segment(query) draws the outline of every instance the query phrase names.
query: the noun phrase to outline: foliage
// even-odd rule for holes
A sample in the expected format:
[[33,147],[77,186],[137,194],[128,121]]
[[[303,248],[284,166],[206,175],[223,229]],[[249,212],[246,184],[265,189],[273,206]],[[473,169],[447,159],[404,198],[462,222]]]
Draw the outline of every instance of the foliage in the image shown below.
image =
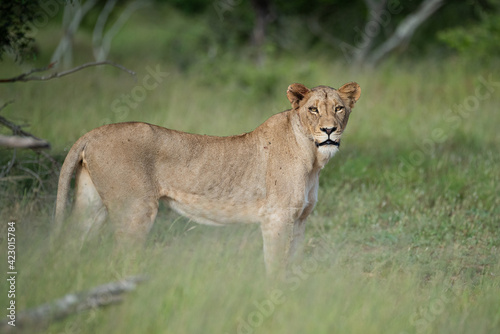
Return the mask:
[[461,54],[471,57],[479,57],[485,59],[489,59],[492,57],[500,57],[500,12],[494,13],[482,13],[483,18],[480,23],[463,27],[454,28],[443,31],[439,34],[439,38],[443,41],[450,47],[456,50]]
[[[327,52],[333,57],[343,57],[341,41],[358,48],[366,37],[366,23],[372,21],[379,22],[374,38],[374,44],[378,45],[394,32],[397,26],[403,19],[417,10],[423,1],[388,1],[381,11],[385,12],[380,20],[367,7],[365,0],[346,1],[327,1],[323,0],[307,1],[293,1],[271,0],[268,16],[269,21],[266,38],[266,52],[271,55],[278,53],[301,52],[305,50],[316,50],[320,52]],[[167,3],[173,6],[174,10],[187,16],[196,16],[198,22],[197,26],[204,26],[204,35],[212,35],[208,40],[212,45],[211,49],[226,53],[247,52],[255,22],[256,15],[249,1],[217,0],[210,3],[197,0],[182,1],[172,0],[157,0],[157,3]],[[465,25],[463,23],[477,24],[485,20],[486,14],[491,13],[495,7],[491,0],[446,2],[439,12],[429,18],[417,31],[409,47],[412,56],[418,56],[429,53],[443,44],[442,40],[436,36],[438,32]],[[190,40],[190,31],[197,31],[192,27],[181,36]],[[392,12],[389,8],[396,8]],[[494,47],[494,42],[489,46]],[[191,53],[184,55],[189,57]]]
[[[368,9],[364,0],[346,1],[292,1],[272,0],[270,4],[271,11],[267,14],[269,23],[267,28],[265,52],[269,55],[307,50],[317,50],[330,53],[332,57],[343,57],[343,52],[340,44],[343,42],[358,48],[365,39],[367,22],[377,20],[372,12]],[[251,48],[250,42],[256,19],[256,15],[249,1],[218,0],[211,2],[196,0],[179,1],[175,0],[157,0],[152,4],[157,12],[163,12],[167,3],[171,13],[166,13],[166,16],[187,16],[195,18],[197,22],[188,27],[182,35],[182,42],[175,42],[167,47],[178,54],[179,59],[187,58],[181,66],[189,66],[191,57],[198,47],[209,49],[211,53],[218,52],[247,52]],[[495,40],[484,36],[498,36],[498,15],[493,13],[496,5],[492,0],[483,0],[472,3],[466,2],[449,2],[435,15],[430,18],[417,32],[410,46],[413,55],[419,55],[428,52],[444,41],[453,48],[462,50],[476,40],[481,50],[496,52],[498,44]],[[35,36],[30,34],[30,25],[37,17],[41,2],[35,0],[23,1],[0,1],[2,14],[0,20],[0,56],[7,50],[20,58],[31,51]],[[422,1],[398,2],[397,10],[389,13],[389,5],[381,9],[385,12],[373,40],[376,45],[382,43],[395,29],[402,20],[416,10]],[[99,5],[94,8],[84,20],[82,27],[89,29],[103,7],[105,1],[99,1]],[[168,26],[164,30],[175,29],[169,21],[163,20],[158,27]],[[464,31],[463,26],[464,22],[476,26],[470,31]],[[435,37],[439,31],[444,31],[439,38]],[[62,0],[57,7],[62,9]]]
[[0,5],[0,60],[6,51],[13,53],[16,57],[21,58],[32,52],[30,48],[34,39],[33,37],[29,36],[30,28],[30,23],[32,23],[36,16],[36,14],[40,7],[40,2],[37,0],[17,0],[13,1],[1,0]]

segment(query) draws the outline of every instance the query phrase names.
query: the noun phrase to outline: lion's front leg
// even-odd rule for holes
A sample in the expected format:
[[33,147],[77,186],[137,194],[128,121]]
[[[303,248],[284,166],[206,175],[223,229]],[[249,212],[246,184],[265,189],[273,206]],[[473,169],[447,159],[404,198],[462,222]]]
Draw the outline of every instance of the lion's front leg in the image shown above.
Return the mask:
[[290,255],[291,259],[300,261],[302,256],[304,245],[305,233],[306,221],[308,217],[312,211],[315,205],[315,198],[311,196],[311,201],[306,207],[299,218],[294,222],[293,237],[291,246]]
[[263,239],[264,257],[267,273],[269,277],[279,279],[284,277],[289,260],[293,235],[293,228],[294,226],[293,221],[289,221],[284,219],[271,219],[273,220],[266,221],[261,224],[261,228]]
[[293,231],[293,236],[291,244],[290,255],[290,261],[300,261],[302,255],[303,249],[303,245],[305,237],[305,227],[306,223],[305,219],[300,219],[295,221]]

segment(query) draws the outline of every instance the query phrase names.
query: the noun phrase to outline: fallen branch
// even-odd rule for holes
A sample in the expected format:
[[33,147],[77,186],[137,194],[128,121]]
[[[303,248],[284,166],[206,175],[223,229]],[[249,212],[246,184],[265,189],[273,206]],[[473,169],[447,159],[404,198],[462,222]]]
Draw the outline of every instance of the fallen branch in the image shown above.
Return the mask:
[[68,294],[61,298],[28,310],[22,311],[17,314],[15,321],[15,327],[8,324],[8,320],[0,322],[0,332],[5,333],[13,332],[20,329],[23,330],[31,328],[36,328],[39,330],[50,325],[52,321],[60,320],[68,316],[82,311],[118,303],[123,300],[122,294],[135,290],[137,284],[146,280],[146,277],[130,277],[117,282],[108,283],[83,292]]
[[[21,135],[26,137],[30,137],[40,142],[46,142],[49,146],[45,148],[50,148],[50,143],[33,135],[32,134],[21,129],[21,126],[15,124],[15,123],[8,121],[5,117],[0,116],[0,124],[1,124],[11,129],[14,135]],[[46,158],[52,163],[53,167],[53,171],[57,174],[60,169],[60,163],[55,160],[51,155],[46,152],[36,151]],[[0,111],[13,102],[14,101],[9,101],[0,107]],[[39,148],[34,147],[29,148],[36,150]],[[15,161],[15,155],[14,158]]]
[[[22,130],[21,126],[18,125],[8,120],[4,117],[0,115],[0,124],[3,125],[8,128],[14,133],[12,134],[16,136],[20,135],[26,137],[30,137],[38,141],[45,141],[23,130]],[[13,101],[9,101],[0,107],[0,111],[10,104],[14,102]]]
[[8,136],[0,135],[0,146],[10,148],[18,148],[41,149],[50,149],[50,144],[46,141],[30,137],[12,136]]
[[54,67],[55,63],[52,63],[45,67],[31,70],[25,73],[23,73],[15,77],[4,79],[0,79],[0,83],[9,83],[21,81],[21,82],[34,81],[45,81],[50,80],[56,78],[60,78],[65,76],[76,72],[86,68],[94,66],[107,65],[113,66],[126,72],[133,76],[135,82],[136,80],[136,73],[119,64],[109,61],[102,61],[98,62],[94,62],[86,63],[71,69],[61,72],[54,72],[49,75],[45,76],[33,76],[32,73],[38,73],[48,71]]

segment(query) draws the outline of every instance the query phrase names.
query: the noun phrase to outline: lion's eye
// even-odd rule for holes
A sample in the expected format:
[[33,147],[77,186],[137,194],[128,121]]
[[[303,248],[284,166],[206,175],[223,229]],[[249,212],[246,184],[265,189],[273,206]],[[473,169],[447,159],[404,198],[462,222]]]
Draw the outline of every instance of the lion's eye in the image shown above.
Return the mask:
[[336,107],[335,108],[335,112],[339,112],[343,110],[345,108],[342,106],[338,106]]
[[308,108],[310,112],[314,113],[318,113],[318,111],[317,107],[311,106]]

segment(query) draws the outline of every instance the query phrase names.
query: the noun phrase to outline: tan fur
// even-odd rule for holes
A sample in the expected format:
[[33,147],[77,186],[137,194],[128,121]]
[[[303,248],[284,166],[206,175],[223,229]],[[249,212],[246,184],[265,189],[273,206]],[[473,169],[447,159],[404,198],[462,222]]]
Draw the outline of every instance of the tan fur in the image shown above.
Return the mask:
[[73,214],[78,216],[83,235],[97,228],[109,216],[119,242],[144,241],[156,217],[159,200],[164,200],[179,213],[203,224],[223,225],[241,222],[248,223],[260,223],[264,242],[264,253],[267,270],[272,273],[283,268],[304,237],[305,220],[312,210],[317,200],[319,172],[338,150],[336,145],[317,145],[327,140],[329,131],[331,140],[338,143],[347,123],[351,109],[360,96],[359,84],[349,83],[337,90],[323,85],[310,90],[301,84],[291,84],[286,92],[293,108],[271,117],[252,132],[230,137],[205,136],[180,132],[145,123],[123,123],[106,125],[93,130],[81,137],[70,150],[61,169],[56,208],[56,222],[60,228],[64,219],[72,174],[76,171],[76,190]]

